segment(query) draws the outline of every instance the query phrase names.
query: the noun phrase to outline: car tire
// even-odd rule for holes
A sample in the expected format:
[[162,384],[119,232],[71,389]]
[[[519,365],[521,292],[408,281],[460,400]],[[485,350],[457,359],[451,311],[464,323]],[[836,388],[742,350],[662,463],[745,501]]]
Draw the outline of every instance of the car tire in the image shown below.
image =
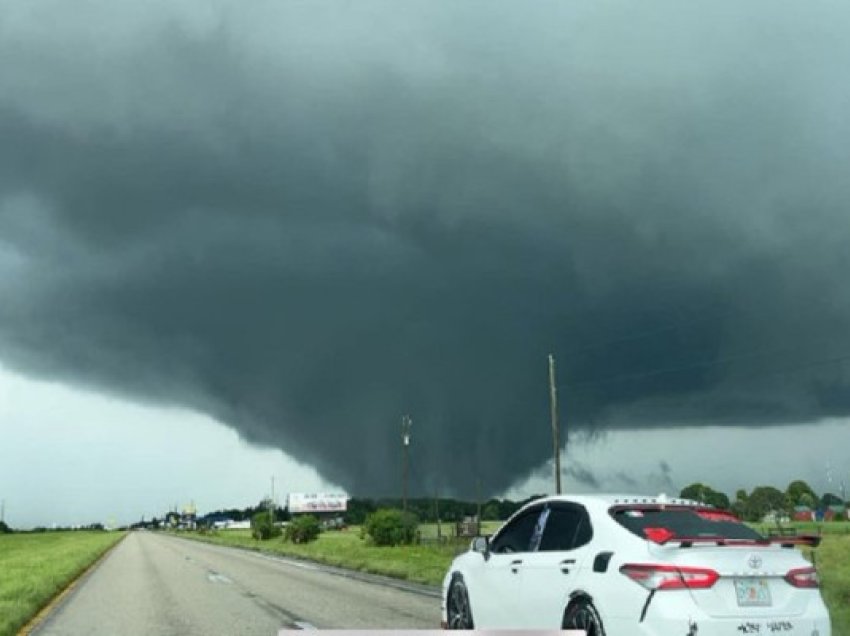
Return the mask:
[[471,606],[469,601],[469,597],[463,577],[459,574],[455,574],[449,587],[446,600],[447,622],[447,629],[454,630],[469,630],[474,629],[474,624]]
[[570,629],[585,630],[587,636],[605,636],[605,633],[602,622],[598,612],[591,602],[587,599],[579,599],[569,605],[565,612],[562,627],[565,629]]

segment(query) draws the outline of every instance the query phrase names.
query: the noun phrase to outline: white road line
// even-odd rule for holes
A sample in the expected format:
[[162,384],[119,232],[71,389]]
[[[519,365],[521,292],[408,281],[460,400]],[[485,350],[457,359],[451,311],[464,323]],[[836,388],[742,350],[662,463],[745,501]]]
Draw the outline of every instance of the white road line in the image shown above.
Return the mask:
[[263,554],[254,554],[258,558],[263,559],[297,567],[304,569],[318,571],[322,569],[311,564],[279,557]]
[[305,621],[297,621],[294,623],[299,629],[304,630],[317,630],[317,628],[310,623]]
[[311,570],[316,570],[320,569],[315,566],[301,562],[283,559],[280,560],[290,565],[304,569]]
[[211,572],[206,576],[210,582],[227,584],[231,584],[233,582],[229,578],[221,574],[215,572]]

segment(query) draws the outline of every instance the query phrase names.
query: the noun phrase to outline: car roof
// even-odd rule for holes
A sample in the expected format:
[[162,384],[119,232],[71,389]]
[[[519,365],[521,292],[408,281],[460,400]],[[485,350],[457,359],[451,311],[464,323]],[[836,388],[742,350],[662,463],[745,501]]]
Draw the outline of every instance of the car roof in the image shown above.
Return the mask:
[[535,500],[527,505],[539,504],[543,502],[571,502],[594,507],[603,506],[607,508],[621,505],[625,506],[634,505],[668,505],[691,506],[705,508],[709,508],[713,506],[698,501],[668,496],[664,494],[652,495],[618,494],[603,494],[572,494],[551,495]]

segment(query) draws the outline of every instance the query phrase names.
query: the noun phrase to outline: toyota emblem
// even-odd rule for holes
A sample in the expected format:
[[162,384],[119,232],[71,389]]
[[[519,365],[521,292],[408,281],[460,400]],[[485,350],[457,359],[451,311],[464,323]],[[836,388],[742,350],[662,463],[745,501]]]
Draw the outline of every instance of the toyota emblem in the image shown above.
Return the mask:
[[748,560],[749,567],[756,570],[761,568],[763,562],[761,557],[757,555],[751,555]]

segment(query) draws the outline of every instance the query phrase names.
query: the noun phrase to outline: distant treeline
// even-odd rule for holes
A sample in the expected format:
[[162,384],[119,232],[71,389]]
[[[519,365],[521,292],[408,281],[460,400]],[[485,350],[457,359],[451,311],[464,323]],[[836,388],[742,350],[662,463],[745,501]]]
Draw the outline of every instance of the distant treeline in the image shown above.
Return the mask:
[[79,531],[105,531],[104,525],[100,523],[94,523],[84,526],[62,526],[50,527],[38,526],[34,528],[26,530],[19,530],[11,528],[4,522],[0,520],[0,534],[19,533],[37,533],[56,532]]
[[818,495],[809,484],[802,480],[793,480],[784,491],[771,486],[758,486],[749,492],[743,489],[736,490],[734,499],[708,485],[699,482],[688,485],[681,491],[680,496],[709,504],[718,508],[730,510],[742,519],[752,522],[759,522],[769,515],[784,515],[792,518],[799,515],[801,519],[814,513],[817,518],[827,518],[835,520],[846,519],[845,504],[843,497],[830,492]]
[[[449,522],[459,521],[466,517],[476,516],[480,513],[482,520],[505,520],[527,503],[544,495],[534,495],[526,499],[519,501],[492,498],[482,503],[458,500],[451,498],[412,498],[407,500],[407,510],[415,514],[422,523],[433,523],[438,520]],[[382,498],[378,499],[360,498],[348,499],[348,508],[344,516],[347,523],[360,526],[365,520],[367,515],[381,508],[403,508],[403,501],[399,498]]]
[[[256,513],[268,511],[270,507],[267,499],[263,500],[256,505],[247,507],[242,509],[234,508],[219,510],[207,513],[197,519],[198,523],[202,525],[211,524],[216,521],[222,520],[241,521],[250,521]],[[279,506],[275,506],[275,519],[279,521],[287,521],[291,518],[287,508]]]
[[[743,519],[749,521],[761,521],[768,513],[781,513],[792,517],[803,509],[823,512],[829,510],[828,518],[845,519],[845,500],[833,493],[818,494],[803,480],[794,480],[782,491],[770,486],[758,486],[749,493],[743,489],[736,491],[734,499],[702,483],[690,484],[681,490],[678,496],[703,502],[722,509],[730,510]],[[520,501],[494,498],[481,502],[465,501],[452,498],[408,498],[407,510],[415,514],[421,523],[454,522],[480,514],[483,521],[504,521],[524,505],[545,495],[534,495]],[[369,514],[384,508],[402,509],[402,498],[373,498],[353,497],[348,500],[346,511],[341,515],[347,525],[362,525]],[[196,518],[199,526],[210,526],[218,520],[249,521],[255,514],[269,510],[270,501],[266,499],[253,506],[217,510]],[[131,524],[131,528],[146,527],[155,529],[168,524],[169,517],[180,518],[178,512],[169,512],[160,519],[156,518]],[[94,523],[83,527],[34,528],[28,532],[43,532],[77,530],[104,530],[103,524]],[[288,521],[291,516],[286,507],[275,506],[275,520]],[[14,531],[0,520],[0,534]]]
[[[795,479],[784,491],[768,486],[755,487],[750,493],[744,490],[737,490],[734,499],[702,483],[691,484],[681,490],[678,496],[703,502],[722,509],[730,510],[746,521],[761,521],[767,513],[778,512],[792,516],[802,505],[815,509],[843,506],[843,499],[831,493],[816,494],[806,482]],[[492,498],[482,502],[466,501],[450,498],[408,498],[407,510],[415,514],[421,523],[454,522],[480,514],[483,521],[504,521],[524,505],[545,495],[534,495],[520,501]],[[348,500],[346,511],[341,515],[347,525],[362,525],[370,514],[380,509],[389,508],[402,509],[403,503],[402,498],[375,498],[353,497]],[[242,521],[250,520],[255,514],[269,509],[270,501],[266,499],[253,506],[218,510],[198,517],[197,521],[200,526],[211,526],[214,522],[223,520]],[[291,515],[286,507],[275,506],[275,520],[288,521]],[[159,527],[161,520],[155,519],[142,525],[150,527]],[[168,515],[180,516],[174,511]],[[328,512],[323,516],[333,516]]]
[[[507,499],[491,499],[480,503],[447,498],[411,498],[407,500],[407,510],[415,514],[421,523],[435,523],[438,519],[442,522],[454,522],[479,513],[479,504],[482,520],[504,520],[525,504],[544,495],[535,495],[520,501],[514,501]],[[348,525],[362,525],[369,514],[383,508],[403,508],[403,501],[399,498],[363,498],[355,497],[348,500],[347,509],[341,516]],[[203,525],[210,525],[217,520],[248,521],[258,512],[268,510],[268,501],[263,501],[256,505],[242,509],[233,508],[214,511],[198,518],[198,522]],[[275,518],[284,522],[291,517],[287,508],[277,507]]]

